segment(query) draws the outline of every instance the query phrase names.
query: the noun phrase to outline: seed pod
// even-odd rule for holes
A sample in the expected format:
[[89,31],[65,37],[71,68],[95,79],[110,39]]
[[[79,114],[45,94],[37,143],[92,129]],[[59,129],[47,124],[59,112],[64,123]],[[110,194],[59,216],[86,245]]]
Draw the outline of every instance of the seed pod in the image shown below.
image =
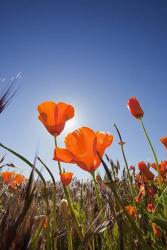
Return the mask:
[[66,219],[68,219],[69,215],[69,211],[68,202],[66,199],[62,199],[60,202],[59,208],[63,218]]

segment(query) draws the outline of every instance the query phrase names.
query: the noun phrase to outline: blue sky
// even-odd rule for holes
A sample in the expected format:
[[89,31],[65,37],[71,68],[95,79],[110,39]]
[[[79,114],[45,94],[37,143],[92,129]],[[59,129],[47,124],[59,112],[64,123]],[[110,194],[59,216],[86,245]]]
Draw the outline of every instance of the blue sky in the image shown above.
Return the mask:
[[[130,114],[126,107],[128,98],[134,95],[139,99],[145,112],[144,120],[158,155],[159,159],[165,159],[166,153],[159,141],[159,137],[167,134],[166,118],[167,114],[167,75],[166,71],[167,65],[167,2],[163,0],[143,0],[139,1],[133,0],[127,1],[123,0],[99,1],[89,0],[63,1],[36,1],[9,1],[0,2],[0,32],[1,36],[0,43],[1,60],[0,74],[1,84],[8,84],[11,78],[22,72],[22,78],[17,81],[20,86],[19,91],[9,107],[1,116],[0,130],[1,134],[0,141],[22,154],[32,161],[37,152],[48,165],[56,177],[58,176],[57,165],[52,159],[54,144],[53,140],[38,120],[36,106],[41,102],[46,100],[63,101],[74,105],[76,112],[75,120],[70,124],[59,138],[59,145],[63,147],[63,138],[68,132],[83,125],[88,126],[96,130],[108,131],[114,134],[115,140],[107,152],[112,159],[122,161],[122,157],[118,143],[118,138],[113,127],[114,122],[118,125],[126,142],[126,153],[130,165],[142,160],[152,162],[153,158],[138,122]],[[6,153],[7,160],[16,164],[24,174],[28,174],[30,169],[10,154]],[[88,178],[89,174],[75,166],[65,164],[65,168],[74,172],[78,178]],[[48,178],[47,174],[43,171],[44,175]],[[5,151],[0,150],[2,155]]]

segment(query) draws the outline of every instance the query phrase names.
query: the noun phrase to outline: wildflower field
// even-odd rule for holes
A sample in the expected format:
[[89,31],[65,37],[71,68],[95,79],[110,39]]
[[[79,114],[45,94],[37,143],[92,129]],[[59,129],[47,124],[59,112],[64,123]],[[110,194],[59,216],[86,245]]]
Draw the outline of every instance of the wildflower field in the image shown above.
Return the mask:
[[[75,108],[71,104],[44,100],[37,108],[39,121],[45,126],[48,136],[52,136],[55,143],[52,157],[55,162],[55,167],[59,168],[59,181],[56,181],[46,162],[37,155],[32,163],[18,152],[13,151],[5,142],[0,142],[0,147],[14,155],[31,168],[29,179],[16,172],[13,164],[7,164],[11,171],[4,171],[4,157],[1,155],[0,170],[0,250],[44,249],[51,250],[61,249],[59,250],[79,250],[83,249],[92,250],[125,249],[167,249],[167,160],[158,158],[144,124],[144,111],[136,97],[132,97],[127,101],[129,110],[129,119],[136,119],[143,129],[143,133],[153,155],[154,162],[141,161],[135,166],[130,165],[126,158],[125,145],[118,127],[114,125],[118,137],[114,138],[112,134],[100,131],[96,131],[88,127],[81,127],[67,135],[64,139],[64,148],[60,148],[57,144],[57,137],[61,135],[66,123],[75,116]],[[72,172],[65,172],[61,162],[75,165],[90,174],[91,181],[82,181],[77,179]],[[106,148],[114,147],[113,142],[119,143],[125,165],[120,166],[119,162],[113,162],[109,155],[105,154]],[[15,93],[12,84],[0,97],[0,113],[2,113],[13,97]],[[47,170],[50,176],[50,180],[46,181],[44,176],[36,166],[37,161]],[[158,143],[162,150],[167,150],[167,137],[163,134]],[[105,176],[100,176],[97,172],[97,168],[104,168]],[[34,174],[37,174],[38,178],[34,180]]]

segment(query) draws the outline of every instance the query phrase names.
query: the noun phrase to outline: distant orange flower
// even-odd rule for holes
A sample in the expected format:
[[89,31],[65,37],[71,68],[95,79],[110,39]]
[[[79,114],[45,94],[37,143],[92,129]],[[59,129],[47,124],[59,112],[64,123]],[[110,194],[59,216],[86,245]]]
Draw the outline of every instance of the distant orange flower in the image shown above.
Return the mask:
[[154,213],[156,211],[155,207],[153,203],[148,203],[147,206],[147,211],[151,212],[149,213]]
[[167,161],[165,160],[161,162],[160,167],[160,171],[162,176],[165,176],[167,172]]
[[135,177],[136,184],[137,184],[139,188],[141,186],[139,185],[146,184],[148,181],[149,180],[145,177],[147,176],[144,176],[141,172],[135,175]]
[[61,182],[64,184],[62,185],[66,185],[70,184],[71,180],[72,180],[73,174],[72,172],[65,172],[60,174]]
[[46,217],[44,217],[43,224],[43,228],[45,229],[49,228],[48,227],[49,222],[48,224],[48,218]]
[[0,174],[3,180],[6,184],[10,182],[12,179],[13,177],[14,179],[15,173],[13,172],[3,172]]
[[18,174],[14,172],[2,172],[0,175],[1,175],[3,180],[9,187],[16,188],[16,187],[21,185],[25,183],[26,178],[22,175]]
[[144,113],[137,99],[135,98],[137,97],[131,97],[128,101],[128,107],[131,113],[135,118],[140,119],[143,117]]
[[125,208],[129,215],[134,218],[137,218],[137,211],[135,207],[130,205],[128,206],[125,207]]
[[48,131],[50,133],[54,136],[56,136],[60,134],[63,130],[65,126],[66,121],[67,121],[72,118],[73,118],[74,114],[74,109],[71,105],[61,102],[56,104],[56,103],[51,101],[47,101],[42,103],[38,106],[39,117],[38,115],[38,117],[40,121],[41,121]]
[[167,137],[161,137],[160,140],[161,142],[165,147],[167,150]]
[[54,155],[54,160],[56,160],[68,163],[75,163],[81,168],[86,171],[91,172],[97,169],[99,166],[101,162],[97,154],[97,150],[101,156],[102,157],[106,148],[110,146],[113,140],[113,136],[111,134],[102,132],[95,132],[91,129],[87,127],[81,127],[81,128],[71,133],[69,133],[65,139],[65,143],[66,147],[65,149],[59,148],[55,148]]
[[162,232],[160,228],[158,227],[156,223],[152,223],[151,227],[152,225],[152,229],[155,237],[156,236],[157,238],[161,237]]
[[136,197],[135,198],[136,203],[140,203],[142,199],[140,199],[142,198],[138,196]]
[[145,185],[141,184],[143,185],[140,185],[139,189],[139,193],[137,197],[135,197],[135,201],[138,203],[140,203],[145,195],[146,195],[146,192]]
[[142,161],[138,163],[138,167],[141,173],[143,173],[144,176],[149,180],[155,179],[154,178],[154,174],[149,170],[147,165],[146,165],[144,161]]
[[151,163],[151,165],[150,163],[151,167],[157,171],[157,167],[156,163]]
[[147,187],[147,194],[148,194],[150,198],[154,198],[154,197],[157,193],[157,189],[154,185],[154,187]]
[[[167,161],[165,160],[163,161],[159,164],[161,176],[164,177],[165,177],[165,176],[167,173]],[[151,166],[153,168],[157,171],[157,167],[155,163],[152,163]]]
[[22,175],[18,174],[16,174],[14,178],[9,184],[9,186],[10,186],[14,188],[21,185],[25,183],[26,178]]

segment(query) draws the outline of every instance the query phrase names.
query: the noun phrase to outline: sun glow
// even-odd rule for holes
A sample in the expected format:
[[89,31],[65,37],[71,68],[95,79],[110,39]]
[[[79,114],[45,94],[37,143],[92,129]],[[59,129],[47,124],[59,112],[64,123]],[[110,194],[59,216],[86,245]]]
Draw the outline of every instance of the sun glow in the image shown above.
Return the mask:
[[63,132],[66,133],[72,132],[74,130],[78,128],[79,124],[78,123],[78,119],[75,117],[73,117],[73,118],[66,122],[66,124]]
[[84,126],[83,122],[86,118],[85,119],[85,115],[82,111],[82,107],[81,107],[77,104],[73,104],[73,105],[75,108],[75,113],[74,117],[66,122],[65,127],[63,131],[63,132],[62,136],[66,136],[69,133],[74,132],[72,131],[76,130],[81,127]]

